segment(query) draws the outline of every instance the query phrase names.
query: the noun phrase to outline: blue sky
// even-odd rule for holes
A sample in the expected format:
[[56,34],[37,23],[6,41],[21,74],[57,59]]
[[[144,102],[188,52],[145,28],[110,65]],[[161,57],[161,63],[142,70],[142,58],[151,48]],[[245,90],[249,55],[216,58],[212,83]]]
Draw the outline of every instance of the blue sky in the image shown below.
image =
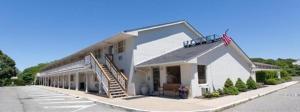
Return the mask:
[[229,34],[250,57],[277,58],[300,58],[300,49],[299,45],[300,41],[300,6],[300,1],[294,0],[223,0],[181,0],[147,0],[135,0],[131,1],[119,0],[48,0],[0,0],[0,49],[13,58],[16,62],[19,69],[22,70],[27,67],[35,65],[39,63],[52,61],[56,59],[60,59],[94,43],[124,30],[156,24],[179,20],[186,20],[205,35],[213,34],[215,33],[219,34],[228,28],[230,29]]

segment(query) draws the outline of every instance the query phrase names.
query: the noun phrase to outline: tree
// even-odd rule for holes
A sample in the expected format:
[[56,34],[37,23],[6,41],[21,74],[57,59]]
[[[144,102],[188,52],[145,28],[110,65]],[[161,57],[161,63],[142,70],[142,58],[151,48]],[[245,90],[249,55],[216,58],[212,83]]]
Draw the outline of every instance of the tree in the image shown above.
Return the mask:
[[0,50],[0,86],[2,86],[9,85],[10,83],[10,79],[11,77],[16,76],[17,72],[17,68],[14,66],[16,65],[14,60],[9,57],[9,56],[5,54]]
[[25,84],[32,84],[35,79],[37,73],[41,71],[46,65],[47,67],[47,63],[42,63],[40,64],[39,64],[35,66],[30,67],[23,70],[23,72],[18,75],[19,78],[23,80]]
[[288,72],[289,75],[300,75],[300,66],[298,65],[293,65],[293,62],[297,61],[294,59],[289,58],[285,59],[279,58],[275,60],[274,59],[270,59],[256,58],[255,58],[250,59],[254,62],[257,62],[269,64],[278,66],[282,69]]

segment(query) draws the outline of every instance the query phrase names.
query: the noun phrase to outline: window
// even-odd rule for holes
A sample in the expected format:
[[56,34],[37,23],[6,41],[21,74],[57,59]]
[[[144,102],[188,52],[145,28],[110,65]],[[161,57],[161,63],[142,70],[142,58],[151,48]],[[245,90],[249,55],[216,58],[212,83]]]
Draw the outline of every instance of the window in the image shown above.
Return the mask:
[[181,75],[180,66],[170,66],[166,68],[167,70],[167,84],[181,84]]
[[71,78],[70,81],[74,81],[74,76],[72,75],[69,77]]
[[197,69],[198,67],[198,83],[200,84],[202,84],[206,83],[206,66],[204,65],[198,65]]
[[95,50],[94,53],[95,57],[98,59],[102,58],[101,57],[101,49],[97,49],[99,50]]
[[120,53],[124,52],[125,46],[125,41],[123,40],[119,42],[118,41],[117,47],[118,45],[118,53]]

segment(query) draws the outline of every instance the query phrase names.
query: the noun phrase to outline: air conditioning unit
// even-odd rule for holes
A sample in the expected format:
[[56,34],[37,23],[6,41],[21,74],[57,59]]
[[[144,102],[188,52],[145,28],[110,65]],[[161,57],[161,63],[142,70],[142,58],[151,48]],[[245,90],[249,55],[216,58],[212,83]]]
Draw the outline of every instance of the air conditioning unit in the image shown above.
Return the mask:
[[207,86],[202,86],[201,88],[201,92],[202,96],[206,93],[209,93],[209,87]]

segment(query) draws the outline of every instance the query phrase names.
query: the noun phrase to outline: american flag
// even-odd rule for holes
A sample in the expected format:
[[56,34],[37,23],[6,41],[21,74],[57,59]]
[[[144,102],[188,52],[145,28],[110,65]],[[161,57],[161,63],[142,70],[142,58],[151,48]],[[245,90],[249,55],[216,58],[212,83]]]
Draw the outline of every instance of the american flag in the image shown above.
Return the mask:
[[223,41],[225,45],[226,46],[230,44],[232,40],[232,38],[226,34],[228,33],[226,31],[222,36],[221,38]]

